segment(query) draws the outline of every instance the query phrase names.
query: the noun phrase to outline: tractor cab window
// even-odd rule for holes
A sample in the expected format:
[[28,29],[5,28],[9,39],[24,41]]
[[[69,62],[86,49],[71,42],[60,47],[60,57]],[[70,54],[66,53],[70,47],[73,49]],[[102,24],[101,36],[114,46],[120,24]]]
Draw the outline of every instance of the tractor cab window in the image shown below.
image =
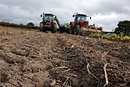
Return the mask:
[[45,16],[45,20],[50,19],[52,23],[53,19],[53,16],[47,15]]
[[78,15],[77,20],[78,23],[83,20],[86,20],[86,16],[79,16]]

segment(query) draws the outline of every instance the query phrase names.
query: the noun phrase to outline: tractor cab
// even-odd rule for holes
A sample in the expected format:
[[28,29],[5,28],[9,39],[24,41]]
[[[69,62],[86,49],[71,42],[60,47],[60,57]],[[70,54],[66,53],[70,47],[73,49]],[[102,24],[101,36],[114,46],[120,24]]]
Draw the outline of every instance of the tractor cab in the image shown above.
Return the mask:
[[51,14],[45,14],[45,21],[49,19],[52,23],[53,21],[53,16],[55,15]]
[[86,18],[87,16],[83,14],[78,14],[72,17],[75,17],[75,20],[73,20],[77,23],[80,23],[81,21],[86,20]]
[[[89,23],[87,20],[87,17],[90,17],[84,14],[76,14],[72,16],[75,17],[74,21],[75,25],[77,24],[81,26],[79,27],[87,27]],[[91,20],[91,17],[90,18]]]
[[[53,23],[54,19],[54,15],[52,14],[43,14],[43,23],[49,25],[52,23]],[[41,16],[42,18],[42,15]]]

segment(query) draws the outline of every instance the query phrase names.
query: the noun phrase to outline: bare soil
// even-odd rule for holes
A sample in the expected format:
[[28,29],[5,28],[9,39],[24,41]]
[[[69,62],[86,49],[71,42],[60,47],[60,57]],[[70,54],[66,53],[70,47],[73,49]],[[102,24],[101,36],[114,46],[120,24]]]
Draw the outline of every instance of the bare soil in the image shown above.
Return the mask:
[[[67,34],[63,33],[64,34],[54,33],[46,33],[33,31],[29,31],[10,29],[2,29],[1,27],[0,32],[0,87],[104,87],[130,87],[130,42],[121,42],[106,40],[107,39],[92,38],[85,36],[79,36]],[[106,84],[107,82],[108,80],[108,84]]]

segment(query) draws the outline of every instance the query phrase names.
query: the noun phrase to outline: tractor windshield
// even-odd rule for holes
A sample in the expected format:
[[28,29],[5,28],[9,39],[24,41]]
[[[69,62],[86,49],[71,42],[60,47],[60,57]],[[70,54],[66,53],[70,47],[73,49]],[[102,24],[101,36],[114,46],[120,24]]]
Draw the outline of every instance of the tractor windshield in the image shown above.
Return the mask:
[[52,23],[53,19],[53,16],[49,15],[46,15],[45,18],[45,20],[50,19]]
[[77,20],[78,23],[83,20],[86,20],[86,16],[79,16],[78,15]]

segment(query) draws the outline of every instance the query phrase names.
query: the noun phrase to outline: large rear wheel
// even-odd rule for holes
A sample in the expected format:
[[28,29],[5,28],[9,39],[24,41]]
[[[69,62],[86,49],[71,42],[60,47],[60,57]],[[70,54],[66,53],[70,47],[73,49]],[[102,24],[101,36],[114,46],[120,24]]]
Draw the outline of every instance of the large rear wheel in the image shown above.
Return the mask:
[[74,31],[74,35],[78,35],[79,34],[80,26],[78,25],[76,25]]
[[42,31],[43,31],[43,22],[40,22],[40,26],[39,30]]
[[43,29],[43,32],[46,32],[46,28],[43,27],[42,31]]
[[57,28],[56,24],[54,24],[52,29],[52,33],[56,33],[57,29]]
[[42,28],[40,26],[39,30],[42,31]]
[[71,24],[70,30],[69,28],[67,32],[70,34],[73,34],[74,33],[73,30],[74,29],[72,25]]

